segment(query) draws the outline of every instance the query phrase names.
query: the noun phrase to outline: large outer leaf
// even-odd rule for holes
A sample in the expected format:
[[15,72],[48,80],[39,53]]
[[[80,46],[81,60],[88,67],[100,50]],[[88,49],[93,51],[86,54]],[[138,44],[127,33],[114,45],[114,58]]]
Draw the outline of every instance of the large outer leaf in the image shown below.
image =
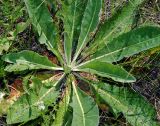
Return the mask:
[[132,25],[134,12],[141,3],[145,1],[146,0],[130,0],[122,9],[122,10],[117,11],[113,17],[108,20],[104,21],[106,22],[100,26],[99,31],[97,34],[96,38],[94,42],[95,43],[91,45],[87,51],[88,52],[84,52],[84,56],[85,55],[92,52],[92,53],[97,51],[97,48],[101,48],[102,47],[111,40],[116,37],[123,33],[128,31],[130,30]]
[[95,31],[96,28],[98,24],[99,20],[99,15],[102,5],[102,0],[88,0],[87,6],[85,11],[84,14],[83,21],[82,19],[81,32],[79,38],[77,47],[74,59],[72,60],[75,61],[78,56],[79,55],[81,51],[87,43],[89,41],[90,37],[90,33]]
[[72,49],[75,43],[74,41],[76,41],[75,38],[78,38],[80,31],[81,19],[82,21],[85,5],[87,0],[65,0],[62,4],[62,10],[60,11],[61,13],[64,25],[64,47],[66,59],[68,64],[70,64],[71,60],[71,55],[73,50]]
[[72,85],[73,89],[72,103],[71,105],[73,109],[73,115],[72,126],[98,126],[99,120],[99,111],[97,106],[93,99],[80,89],[76,86],[75,82],[73,81]]
[[[25,94],[20,97],[10,108],[7,115],[7,123],[10,124],[22,122],[28,121],[36,118],[42,114],[40,113],[42,113],[46,110],[47,106],[51,105],[56,99],[59,93],[59,92],[56,88],[56,86],[61,80],[64,76],[63,74],[59,80],[51,80],[53,81],[48,80],[43,82],[43,84],[41,83],[40,82],[41,86],[38,92],[33,91],[35,90],[30,90],[29,94]],[[44,85],[48,85],[48,84],[52,86],[50,87],[48,87]]]
[[50,14],[45,4],[44,0],[24,0],[25,4],[26,4],[29,15],[32,20],[33,25],[34,25],[37,30],[39,34],[40,37],[41,35],[41,40],[44,40],[40,42],[45,45],[47,46],[49,50],[53,51],[55,55],[58,55],[58,51],[55,49],[57,45],[58,39],[58,34],[55,24],[54,24]]
[[7,62],[12,63],[15,65],[6,67],[6,70],[11,71],[11,70],[15,71],[19,71],[29,69],[45,69],[56,70],[63,69],[58,67],[57,66],[47,59],[47,57],[42,56],[32,51],[28,51],[24,50],[26,51],[22,51],[18,53],[11,53],[3,56],[2,59]]
[[95,61],[96,62],[92,62],[84,65],[77,68],[79,72],[80,71],[87,72],[99,75],[99,76],[111,78],[116,81],[123,82],[128,82],[126,83],[130,82],[128,83],[133,82],[137,81],[136,80],[131,74],[126,71],[121,67],[118,65],[111,65],[113,64],[103,62]]
[[138,94],[126,88],[122,88],[108,85],[109,84],[102,83],[98,83],[98,85],[94,84],[93,85],[95,88],[100,97],[116,111],[114,112],[123,112],[123,113],[126,118],[128,122],[134,126],[158,126],[158,124],[154,121],[156,113],[155,109],[154,108],[151,104]]
[[160,45],[160,29],[159,27],[155,27],[147,26],[149,27],[145,27],[139,28],[137,29],[124,34],[114,39],[110,42],[102,49],[96,52],[91,58],[92,59],[86,62],[81,64],[80,66],[96,60],[98,60],[104,62],[108,62],[110,63],[118,61],[125,57],[127,57],[131,56],[140,52],[157,46]]

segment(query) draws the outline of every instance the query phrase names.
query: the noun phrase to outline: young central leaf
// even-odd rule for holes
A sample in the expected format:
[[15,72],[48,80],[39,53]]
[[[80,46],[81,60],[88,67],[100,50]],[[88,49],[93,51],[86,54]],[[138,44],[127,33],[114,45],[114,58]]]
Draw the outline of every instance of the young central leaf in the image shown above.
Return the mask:
[[66,65],[65,67],[64,65],[64,71],[66,74],[71,73],[71,69],[72,71],[71,67]]
[[81,23],[81,21],[83,17],[84,9],[86,5],[85,5],[87,0],[74,0],[69,2],[65,1],[62,1],[62,9],[63,10],[59,11],[61,16],[62,16],[62,19],[64,22],[63,21],[64,25],[64,47],[65,55],[67,63],[68,64],[70,64],[71,60],[72,50],[73,47],[71,46],[74,46],[74,42],[72,42],[76,40],[73,40],[79,36],[79,35]]

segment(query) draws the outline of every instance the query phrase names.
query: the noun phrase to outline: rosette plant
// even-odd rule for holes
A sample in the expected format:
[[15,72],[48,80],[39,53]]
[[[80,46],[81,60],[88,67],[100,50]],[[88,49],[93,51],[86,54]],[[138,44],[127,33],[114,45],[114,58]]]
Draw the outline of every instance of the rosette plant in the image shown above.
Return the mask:
[[[48,108],[60,97],[57,108],[53,108],[55,112],[55,118],[47,125],[60,126],[98,126],[100,117],[99,112],[99,102],[102,101],[107,105],[114,114],[123,113],[124,116],[129,123],[134,126],[154,126],[158,125],[155,120],[156,112],[153,106],[144,98],[134,91],[127,87],[128,83],[134,83],[137,79],[116,62],[143,51],[160,45],[160,28],[153,26],[143,26],[132,29],[133,18],[137,7],[146,0],[131,0],[120,9],[114,13],[112,17],[102,22],[101,19],[101,14],[103,11],[103,7],[102,0],[63,0],[59,1],[60,10],[52,17],[45,1],[39,0],[24,0],[26,6],[31,20],[34,27],[37,31],[39,36],[39,42],[45,45],[49,51],[53,53],[59,62],[56,64],[52,63],[48,58],[35,52],[26,50],[15,53],[11,53],[4,55],[2,59],[11,64],[4,69],[10,72],[14,71],[33,70],[43,69],[51,71],[57,71],[55,75],[47,80],[39,81],[37,79],[33,79],[28,86],[28,90],[13,103],[10,107],[7,114],[7,124],[23,123],[35,119],[44,115],[48,112]],[[121,87],[110,83],[106,80],[111,80],[115,82],[119,82],[127,86]],[[38,90],[33,89],[38,85]],[[52,2],[56,7],[56,1]]]

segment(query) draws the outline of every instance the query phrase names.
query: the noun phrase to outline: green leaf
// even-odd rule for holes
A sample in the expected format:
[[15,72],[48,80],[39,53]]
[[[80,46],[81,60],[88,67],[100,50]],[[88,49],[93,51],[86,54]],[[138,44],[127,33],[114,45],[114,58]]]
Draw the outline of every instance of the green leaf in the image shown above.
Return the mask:
[[65,125],[63,126],[71,126],[73,117],[73,112],[71,107],[69,106],[68,110],[65,116],[64,124],[61,126]]
[[84,55],[88,54],[89,53],[91,54],[97,51],[97,47],[98,48],[104,47],[103,46],[114,38],[125,32],[127,32],[132,29],[131,28],[133,21],[134,12],[142,2],[146,1],[144,0],[131,0],[133,1],[128,1],[128,2],[122,9],[117,11],[109,20],[107,20],[103,23],[102,23],[96,36],[96,38],[94,42],[84,53]]
[[122,112],[126,118],[128,122],[134,126],[158,126],[158,125],[155,120],[156,111],[155,110],[153,106],[146,100],[138,94],[126,88],[117,87],[115,86],[111,86],[108,84],[102,83],[98,83],[98,86],[97,84],[93,84],[97,92],[101,98],[115,110],[115,112]]
[[[55,102],[55,101],[58,96],[59,92],[56,87],[57,84],[61,81],[64,76],[63,74],[59,80],[47,81],[43,82],[43,84],[41,84],[41,86],[38,92],[33,91],[35,90],[30,89],[29,94],[25,94],[20,97],[17,101],[15,101],[13,105],[11,105],[8,111],[7,118],[7,123],[10,124],[22,122],[26,122],[30,120],[34,119],[41,115],[46,110],[48,106]],[[48,85],[49,82],[51,86],[51,87],[46,86],[44,85]]]
[[64,1],[62,4],[62,9],[60,14],[64,24],[64,47],[66,59],[68,64],[70,64],[71,60],[72,49],[74,45],[75,47],[75,38],[78,38],[80,31],[81,19],[82,21],[85,5],[87,0],[69,0],[71,1],[67,0],[69,1]]
[[145,50],[155,47],[160,45],[160,29],[159,27],[155,27],[147,26],[149,27],[144,27],[133,30],[127,33],[123,34],[116,38],[112,41],[107,44],[106,45],[104,48],[96,52],[91,58],[92,59],[86,62],[81,64],[80,66],[88,63],[93,61],[97,61],[108,62],[110,63],[118,61],[125,57],[128,57],[138,53]]
[[84,92],[76,86],[75,82],[73,81],[72,83],[73,89],[72,104],[71,105],[73,109],[73,115],[72,126],[98,126],[99,120],[99,111],[97,106],[96,103],[95,103],[93,98],[89,96]]
[[12,72],[21,71],[32,69],[36,69],[34,68],[24,64],[12,64],[14,65],[10,65],[6,66],[4,70],[8,72]]
[[56,113],[56,117],[54,121],[53,126],[63,126],[66,121],[66,118],[69,118],[65,116],[68,114],[69,109],[69,105],[71,98],[71,84],[70,86],[71,82],[69,78],[68,79],[66,83],[66,87],[67,86],[65,90],[65,94],[62,100],[59,104],[59,106],[58,104],[59,108],[57,112]]
[[82,50],[90,39],[91,37],[91,35],[90,34],[95,31],[99,22],[99,14],[102,7],[102,0],[88,0],[87,6],[85,10],[81,26],[81,32],[79,38],[77,47],[74,59],[72,60],[74,61],[76,60]]
[[56,117],[54,121],[53,126],[62,126],[66,125],[64,124],[67,118],[67,122],[69,117],[66,117],[67,114],[69,110],[69,105],[70,101],[71,97],[70,99],[71,94],[71,90],[70,87],[71,89],[70,85],[65,91],[65,95],[61,102],[59,104],[59,108],[57,112],[56,113]]
[[2,59],[7,62],[9,63],[13,63],[14,64],[7,67],[6,66],[6,70],[10,72],[15,71],[19,71],[29,69],[41,69],[58,70],[62,68],[57,67],[57,66],[47,59],[47,57],[42,56],[32,51],[28,51],[24,50],[26,51],[22,51],[18,53],[11,53],[3,56]]
[[5,38],[0,38],[1,39],[0,42],[0,55],[2,55],[3,51],[8,51],[9,47],[11,46],[11,42],[9,42],[9,40]]
[[0,60],[0,78],[5,76],[5,72],[4,67],[5,69],[5,65],[4,61]]
[[41,41],[41,43],[46,45],[47,46],[49,50],[54,51],[52,52],[56,55],[58,52],[54,49],[57,47],[58,37],[58,32],[55,24],[54,24],[49,11],[45,4],[45,1],[39,0],[24,0],[25,3],[30,17],[32,21],[32,23],[37,30],[39,34],[39,37],[40,35],[42,39],[43,37],[43,41]]
[[20,33],[24,31],[29,25],[30,24],[30,20],[25,21],[27,22],[21,22],[17,24],[16,25],[15,29],[13,34],[15,38],[19,33]]
[[25,93],[29,94],[30,85],[29,82],[32,75],[27,75],[27,76],[23,78],[22,85],[23,83],[23,89]]
[[116,81],[120,82],[124,82],[128,83],[137,81],[136,80],[134,77],[120,66],[119,65],[115,65],[108,63],[97,61],[93,62],[92,62],[84,65],[77,68],[79,72],[80,71],[87,72],[99,75],[99,76],[111,78]]

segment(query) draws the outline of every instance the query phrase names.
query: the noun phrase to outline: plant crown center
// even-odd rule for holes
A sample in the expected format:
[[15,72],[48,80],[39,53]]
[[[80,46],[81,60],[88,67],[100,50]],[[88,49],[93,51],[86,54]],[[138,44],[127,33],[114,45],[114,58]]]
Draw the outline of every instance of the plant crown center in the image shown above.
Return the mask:
[[71,73],[72,69],[71,66],[69,66],[65,65],[64,67],[64,71],[66,74]]

